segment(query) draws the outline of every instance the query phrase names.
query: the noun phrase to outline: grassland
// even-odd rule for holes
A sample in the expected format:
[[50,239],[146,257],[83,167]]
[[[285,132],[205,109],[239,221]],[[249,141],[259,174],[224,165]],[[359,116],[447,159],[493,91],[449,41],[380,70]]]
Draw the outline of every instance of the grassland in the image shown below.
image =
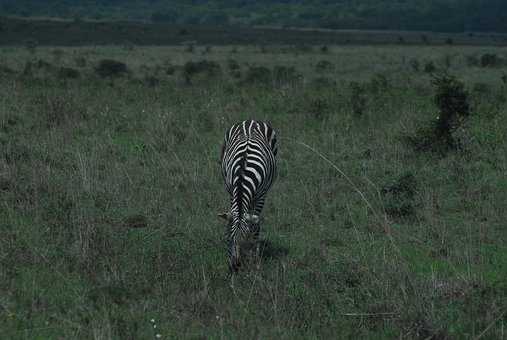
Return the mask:
[[[413,339],[506,338],[507,306],[507,209],[507,110],[506,48],[497,47],[419,46],[330,46],[326,49],[280,46],[127,47],[4,47],[0,52],[0,327],[4,339],[150,339],[159,334],[164,338],[279,338],[284,339],[329,338]],[[260,268],[250,265],[236,276],[233,287],[228,273],[222,223],[215,215],[227,209],[228,201],[219,172],[218,158],[224,131],[234,122],[251,117],[270,120],[280,136],[278,178],[267,199],[263,237],[266,241]],[[468,89],[472,113],[453,134],[460,147],[444,154],[415,151],[405,140],[440,114],[433,100],[432,74],[445,71],[458,76]],[[129,72],[102,77],[95,72],[103,58],[125,62]]]

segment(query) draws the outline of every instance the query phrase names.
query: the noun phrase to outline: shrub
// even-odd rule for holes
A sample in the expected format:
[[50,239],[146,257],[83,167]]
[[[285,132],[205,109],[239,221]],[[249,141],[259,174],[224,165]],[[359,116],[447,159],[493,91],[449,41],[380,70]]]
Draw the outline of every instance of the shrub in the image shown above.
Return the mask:
[[79,56],[74,59],[74,61],[77,67],[83,68],[87,66],[87,59],[85,57]]
[[244,83],[253,84],[251,83],[263,84],[267,84],[272,83],[272,75],[271,70],[265,67],[261,66],[251,66],[253,67],[249,67],[247,71],[245,76]]
[[445,43],[448,45],[453,45],[454,42],[452,38],[451,39],[450,37],[446,39]]
[[419,72],[420,68],[420,63],[417,59],[413,58],[409,61],[409,63],[410,65],[415,72]]
[[329,47],[327,45],[323,45],[320,49],[321,53],[329,53]]
[[320,60],[316,65],[316,71],[319,72],[326,72],[334,69],[334,64],[329,61],[325,60]]
[[432,73],[436,71],[436,67],[433,61],[428,61],[427,63],[426,61],[424,68],[424,72],[428,73]]
[[486,83],[478,82],[476,84],[475,82],[472,88],[472,92],[475,94],[482,95],[486,95],[491,93],[492,91],[492,89],[490,85]]
[[165,71],[166,75],[174,75],[174,74],[176,71],[176,67],[170,64],[169,63],[166,67]]
[[450,55],[446,54],[444,57],[444,63],[446,67],[446,68],[450,68],[452,64],[452,58],[454,58]]
[[0,75],[12,75],[16,73],[14,70],[9,67],[5,65],[0,65]]
[[80,72],[77,70],[72,68],[66,67],[60,67],[58,71],[58,78],[65,79],[76,79],[80,77]]
[[110,77],[110,78],[120,76],[128,73],[127,65],[125,63],[110,59],[105,59],[100,61],[98,65],[95,69],[95,71],[99,76],[103,78]]
[[417,188],[417,182],[415,176],[411,173],[405,173],[392,182],[387,184],[382,187],[381,192],[384,203],[385,212],[392,218],[406,218],[415,215],[415,205],[414,200]]
[[503,73],[505,74],[502,74],[501,79],[502,83],[505,85],[507,85],[507,74]]
[[61,49],[54,49],[52,52],[55,64],[56,63],[60,63],[62,59],[65,54],[65,51]]
[[152,75],[150,76],[146,76],[144,80],[148,87],[155,87],[159,86],[160,82],[160,80],[156,77]]
[[477,66],[481,63],[480,62],[479,58],[475,55],[467,55],[466,57],[467,65],[470,66]]
[[311,83],[314,86],[318,88],[327,88],[336,86],[337,84],[335,80],[325,77],[320,77],[313,79]]
[[389,89],[391,85],[390,84],[388,79],[384,74],[376,73],[371,79],[368,85],[368,87],[371,91],[372,92],[378,94],[383,92]]
[[500,66],[500,60],[496,54],[488,53],[484,54],[483,54],[480,59],[480,65],[483,67],[495,67]]
[[429,125],[418,130],[414,136],[408,136],[407,140],[416,150],[423,151],[437,151],[444,153],[449,150],[456,149],[458,145],[453,136],[454,131],[462,124],[464,120],[470,113],[469,96],[464,87],[464,84],[453,76],[446,74],[435,76],[432,82],[435,89],[435,94],[434,101],[439,110],[439,115],[435,120],[431,121]]
[[201,73],[206,73],[209,75],[215,75],[221,72],[221,69],[219,64],[213,61],[202,60],[202,61],[195,62],[191,61],[187,62],[184,66],[184,73],[189,76],[190,76]]
[[350,86],[351,92],[350,102],[354,115],[359,116],[363,115],[366,108],[367,97],[366,92],[365,86],[357,82],[351,82],[349,86]]
[[209,77],[215,76],[221,73],[221,69],[219,64],[213,61],[202,60],[197,62],[190,61],[185,64],[183,68],[183,75],[187,84],[191,83],[191,78],[197,74],[201,74],[205,75]]
[[293,82],[302,79],[301,75],[297,73],[295,67],[291,66],[292,67],[282,66],[275,66],[273,70],[273,77],[276,82],[281,83]]
[[232,59],[228,59],[227,62],[229,70],[234,71],[234,70],[238,70],[240,69],[240,65],[236,60]]

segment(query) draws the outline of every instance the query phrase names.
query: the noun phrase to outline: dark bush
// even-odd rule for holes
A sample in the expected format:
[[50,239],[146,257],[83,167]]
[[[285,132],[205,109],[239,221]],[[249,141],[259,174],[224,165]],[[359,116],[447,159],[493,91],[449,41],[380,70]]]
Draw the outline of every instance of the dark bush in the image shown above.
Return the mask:
[[327,45],[323,45],[320,49],[321,53],[329,53],[329,47]]
[[507,85],[507,74],[503,73],[505,74],[502,74],[501,79],[503,84],[506,85]]
[[184,66],[184,74],[190,76],[201,73],[205,73],[211,76],[219,74],[221,72],[221,68],[219,64],[213,61],[202,60],[202,61],[195,62],[191,61],[187,62]]
[[183,75],[186,81],[189,85],[191,82],[191,78],[196,75],[200,74],[209,77],[218,76],[221,72],[221,68],[219,64],[213,61],[202,60],[197,62],[190,61],[185,64],[183,68]]
[[431,121],[429,125],[418,130],[414,136],[408,136],[407,140],[416,150],[423,151],[438,151],[442,153],[455,149],[459,146],[453,136],[453,132],[462,124],[464,120],[470,113],[469,96],[464,87],[464,84],[453,76],[446,74],[435,76],[432,82],[435,89],[435,94],[434,101],[439,110],[439,115],[435,120]]
[[450,37],[446,39],[445,43],[448,45],[453,45],[454,42],[452,38],[451,39]]
[[110,78],[120,76],[128,73],[127,65],[125,63],[114,60],[109,59],[105,59],[100,61],[98,65],[95,69],[95,71],[99,76],[103,78],[110,77]]
[[9,67],[5,65],[0,65],[0,75],[12,75],[16,73],[14,70]]
[[49,70],[53,69],[53,65],[48,62],[44,61],[46,60],[39,59],[38,61],[34,63],[34,67],[40,70]]
[[474,94],[481,95],[481,96],[490,94],[492,92],[492,88],[489,84],[480,82],[476,83],[475,82],[472,88],[472,91]]
[[313,52],[313,47],[308,45],[297,45],[292,49],[296,52],[305,53],[309,53]]
[[466,57],[467,65],[470,66],[479,66],[480,62],[479,58],[475,55],[467,55]]
[[387,184],[382,187],[381,192],[383,198],[385,211],[391,218],[405,218],[413,216],[415,213],[415,204],[414,200],[417,189],[417,182],[415,176],[411,173],[407,173],[395,179],[392,183]]
[[351,82],[349,86],[350,86],[351,92],[350,102],[354,115],[358,116],[362,116],[366,110],[366,106],[367,98],[366,89],[364,85],[357,82]]
[[272,73],[270,69],[262,66],[251,66],[253,67],[249,67],[247,71],[245,76],[244,83],[251,84],[255,83],[260,84],[267,84],[272,83]]
[[424,68],[424,72],[428,73],[432,73],[436,71],[436,67],[433,61],[428,61],[427,63],[426,61]]
[[373,76],[368,84],[368,88],[372,93],[379,94],[387,90],[391,87],[390,83],[386,75],[378,73]]
[[58,71],[58,78],[65,79],[76,79],[80,77],[80,72],[77,70],[72,68],[66,67],[60,67]]
[[83,68],[87,66],[87,59],[85,57],[81,56],[75,58],[74,61],[77,67]]
[[238,70],[240,69],[240,65],[236,60],[232,59],[228,59],[227,63],[229,70],[233,71],[234,70]]
[[500,60],[496,54],[488,53],[481,55],[480,63],[482,67],[495,67],[500,66]]
[[320,60],[316,65],[316,71],[319,72],[324,72],[329,71],[334,69],[334,64],[329,61],[325,60]]
[[420,64],[419,60],[418,60],[414,58],[413,58],[411,59],[410,59],[409,63],[412,68],[415,72],[419,72],[420,68]]
[[311,83],[314,86],[318,88],[327,88],[336,86],[337,84],[335,80],[325,77],[320,77],[313,79]]
[[160,81],[157,77],[153,76],[146,76],[144,80],[148,87],[156,87],[160,85]]
[[293,82],[298,81],[302,79],[302,76],[296,71],[295,67],[291,66],[292,67],[282,66],[275,66],[273,70],[273,76],[274,80],[278,83],[282,83]]
[[172,65],[168,64],[165,69],[166,76],[167,75],[174,75],[176,71],[176,67]]
[[34,69],[33,64],[31,61],[27,61],[25,64],[22,74],[24,77],[28,77],[29,78],[33,77],[34,73]]

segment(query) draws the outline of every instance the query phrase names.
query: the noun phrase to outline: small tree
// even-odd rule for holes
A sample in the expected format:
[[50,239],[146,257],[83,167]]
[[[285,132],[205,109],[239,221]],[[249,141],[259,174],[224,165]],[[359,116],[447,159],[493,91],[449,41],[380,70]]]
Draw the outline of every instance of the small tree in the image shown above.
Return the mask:
[[452,132],[460,125],[464,118],[468,117],[470,112],[470,108],[468,100],[468,94],[464,88],[464,84],[452,76],[446,74],[442,76],[437,76],[433,79],[432,83],[436,90],[434,99],[435,103],[439,109],[440,115],[434,123],[435,136],[447,146],[451,148],[456,146],[455,142],[452,136]]
[[406,137],[408,141],[416,150],[423,151],[438,151],[442,153],[455,149],[459,146],[453,135],[456,130],[470,114],[469,96],[464,87],[464,84],[453,76],[446,74],[434,76],[432,83],[435,89],[434,101],[439,110],[438,116],[429,125],[419,129],[415,135]]

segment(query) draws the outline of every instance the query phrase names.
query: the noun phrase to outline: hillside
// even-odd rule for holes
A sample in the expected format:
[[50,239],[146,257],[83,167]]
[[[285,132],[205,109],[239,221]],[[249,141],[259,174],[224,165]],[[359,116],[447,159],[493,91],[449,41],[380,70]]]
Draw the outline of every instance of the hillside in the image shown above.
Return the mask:
[[227,24],[268,25],[346,29],[428,30],[446,32],[482,31],[487,32],[507,32],[507,2],[500,0],[466,0],[462,1],[450,0],[431,0],[427,1],[405,0],[381,0],[377,1],[365,0],[352,1],[304,0],[295,1],[287,0],[268,1],[234,0],[215,0],[211,1],[197,0],[190,1],[174,0],[170,1],[154,0],[142,0],[138,1],[126,0],[0,0],[0,15],[43,16],[70,18],[80,18],[106,20],[137,20],[184,24]]

